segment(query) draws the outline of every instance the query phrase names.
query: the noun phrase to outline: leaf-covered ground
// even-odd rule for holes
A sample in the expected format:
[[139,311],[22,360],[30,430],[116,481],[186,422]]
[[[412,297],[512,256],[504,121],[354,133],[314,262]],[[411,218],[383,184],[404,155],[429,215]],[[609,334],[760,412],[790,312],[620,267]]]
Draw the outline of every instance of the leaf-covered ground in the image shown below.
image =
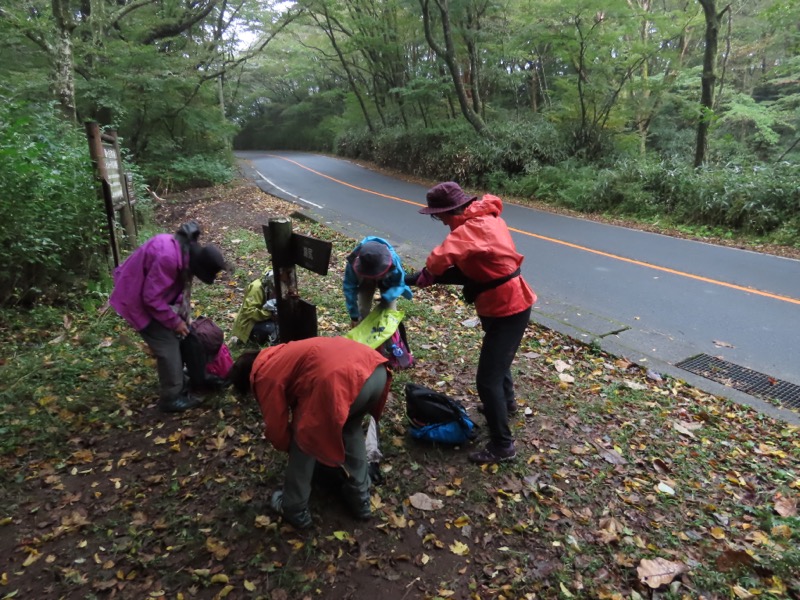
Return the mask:
[[[334,493],[321,482],[312,496],[313,530],[297,533],[269,510],[269,492],[280,487],[286,458],[266,444],[256,403],[224,393],[208,396],[202,408],[182,415],[163,415],[155,409],[156,373],[140,339],[113,312],[103,311],[104,295],[92,289],[77,294],[69,307],[0,312],[3,345],[0,367],[0,598],[200,598],[394,598],[800,598],[800,437],[797,429],[636,366],[623,357],[609,356],[531,324],[514,365],[521,411],[513,423],[519,454],[515,463],[480,468],[467,463],[468,448],[440,448],[415,443],[407,436],[402,389],[409,380],[439,389],[463,401],[480,425],[473,380],[480,336],[472,308],[461,304],[454,290],[429,288],[403,306],[417,367],[397,374],[381,433],[383,482],[373,490],[374,519],[366,524],[353,521]],[[239,270],[214,287],[196,286],[194,312],[211,316],[229,331],[246,285],[269,266],[260,228],[271,217],[291,214],[296,208],[242,183],[172,197],[157,207],[158,230],[170,231],[187,218],[195,218],[236,263]],[[313,223],[294,218],[295,230],[334,242],[334,254],[328,276],[299,273],[301,294],[318,306],[320,335],[342,335],[349,325],[340,290],[344,258],[354,242]]]

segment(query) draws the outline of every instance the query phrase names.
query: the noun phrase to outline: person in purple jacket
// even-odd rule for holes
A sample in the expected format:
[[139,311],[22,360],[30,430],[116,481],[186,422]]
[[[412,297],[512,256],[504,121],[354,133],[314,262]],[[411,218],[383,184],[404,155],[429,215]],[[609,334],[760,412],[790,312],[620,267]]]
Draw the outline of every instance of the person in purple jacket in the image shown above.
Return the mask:
[[189,394],[184,379],[180,340],[189,334],[191,281],[195,276],[206,284],[212,284],[220,270],[229,270],[219,249],[212,245],[201,245],[198,241],[201,231],[197,223],[193,221],[181,226],[175,234],[158,234],[137,248],[114,272],[114,289],[108,302],[142,337],[156,357],[159,382],[159,408],[165,412],[179,412],[198,406],[202,400]]

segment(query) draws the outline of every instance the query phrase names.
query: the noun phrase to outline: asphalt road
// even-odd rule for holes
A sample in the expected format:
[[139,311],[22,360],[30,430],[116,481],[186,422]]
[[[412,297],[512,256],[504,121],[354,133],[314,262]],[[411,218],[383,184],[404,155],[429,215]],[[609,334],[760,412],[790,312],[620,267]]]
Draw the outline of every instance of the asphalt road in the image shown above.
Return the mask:
[[[603,349],[643,365],[659,373],[669,373],[707,391],[726,396],[793,423],[800,423],[797,409],[787,410],[674,366],[698,353],[708,355],[787,383],[790,389],[800,385],[800,261],[653,234],[545,212],[506,203],[503,215],[513,233],[518,250],[525,256],[522,272],[539,296],[532,319],[584,342],[598,342]],[[387,239],[404,259],[407,268],[421,268],[429,251],[448,233],[443,225],[417,212],[425,203],[425,187],[382,175],[345,160],[312,154],[289,152],[240,152],[246,172],[268,193],[300,204],[306,214],[355,239],[374,234]]]

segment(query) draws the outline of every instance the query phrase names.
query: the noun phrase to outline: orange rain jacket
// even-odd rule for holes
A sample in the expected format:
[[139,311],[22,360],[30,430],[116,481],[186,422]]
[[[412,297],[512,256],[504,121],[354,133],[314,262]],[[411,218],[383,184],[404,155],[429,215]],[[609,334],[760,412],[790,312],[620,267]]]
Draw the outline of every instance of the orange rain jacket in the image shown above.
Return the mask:
[[[254,363],[250,379],[253,392],[260,406],[266,427],[266,437],[277,450],[288,451],[292,438],[304,453],[329,466],[338,466],[344,463],[345,455],[342,432],[352,404],[366,381],[378,366],[389,362],[383,356],[366,345],[341,337],[317,337],[268,347],[260,352]],[[376,421],[380,418],[389,392],[392,373],[388,371],[387,382],[380,401],[371,412]]]
[[[451,230],[443,242],[431,252],[426,261],[427,270],[435,276],[442,275],[450,266],[456,266],[469,278],[479,282],[485,282],[505,276],[515,271],[525,258],[518,253],[506,223],[500,216],[504,207],[500,198],[487,194],[467,207],[464,214],[455,216],[450,225]],[[501,317],[517,314],[531,306],[537,299],[536,295],[523,278],[519,276],[478,295],[475,304],[477,314],[486,317]]]

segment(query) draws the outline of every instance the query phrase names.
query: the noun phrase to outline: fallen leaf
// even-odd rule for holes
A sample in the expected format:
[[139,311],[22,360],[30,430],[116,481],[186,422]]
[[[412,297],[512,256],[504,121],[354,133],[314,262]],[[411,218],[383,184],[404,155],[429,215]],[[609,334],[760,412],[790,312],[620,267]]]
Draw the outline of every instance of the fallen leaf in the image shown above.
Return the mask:
[[744,588],[738,585],[734,585],[732,590],[737,597],[743,600],[747,600],[756,596]]
[[570,370],[572,368],[569,364],[564,361],[559,359],[559,360],[554,361],[553,365],[557,372],[561,373],[566,370]]
[[755,562],[752,556],[743,550],[735,550],[728,548],[718,556],[716,560],[716,565],[717,569],[723,572],[733,571],[742,567],[751,567]]
[[637,573],[640,581],[653,589],[670,583],[679,575],[687,571],[687,567],[683,563],[670,561],[662,558],[651,559],[642,559],[637,569]]
[[613,449],[604,448],[600,446],[596,446],[599,455],[607,462],[611,464],[618,465],[623,465],[627,464],[627,461],[620,453]]
[[642,391],[648,389],[648,386],[644,384],[628,380],[623,380],[624,385],[628,388],[634,390]]
[[726,535],[724,530],[720,527],[711,527],[710,532],[711,536],[716,539],[719,540],[725,539]]
[[667,484],[663,482],[659,482],[656,488],[659,492],[669,495],[675,495],[675,491],[672,487]]
[[723,341],[713,340],[712,342],[715,346],[720,347],[731,348],[735,348],[735,346],[727,342]]
[[461,556],[466,556],[469,552],[469,547],[465,544],[459,541],[457,541],[452,544],[449,547],[452,553]]
[[226,548],[222,541],[212,537],[208,537],[206,541],[206,549],[218,560],[222,560],[230,553],[230,549]]
[[798,512],[797,500],[793,498],[780,497],[775,502],[774,506],[776,513],[783,517],[792,517],[797,516]]
[[439,499],[435,499],[430,497],[424,493],[419,492],[410,496],[409,500],[412,506],[417,509],[426,511],[440,509],[443,505],[443,501]]

